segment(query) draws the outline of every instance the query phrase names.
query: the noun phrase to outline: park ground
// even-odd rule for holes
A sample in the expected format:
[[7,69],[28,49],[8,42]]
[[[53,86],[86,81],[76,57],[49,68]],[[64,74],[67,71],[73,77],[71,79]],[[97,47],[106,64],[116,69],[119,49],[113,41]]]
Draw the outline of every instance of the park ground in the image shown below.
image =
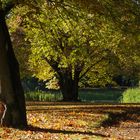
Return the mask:
[[103,104],[87,103],[76,103],[54,102],[27,102],[27,108],[28,128],[22,130],[10,128],[0,128],[0,140],[140,140],[140,104]]

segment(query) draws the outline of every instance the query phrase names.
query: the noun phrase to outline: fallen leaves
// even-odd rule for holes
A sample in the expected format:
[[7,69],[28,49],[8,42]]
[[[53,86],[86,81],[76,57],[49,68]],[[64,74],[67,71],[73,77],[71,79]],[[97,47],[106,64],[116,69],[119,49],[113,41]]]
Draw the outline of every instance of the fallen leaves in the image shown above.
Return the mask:
[[[27,111],[27,116],[29,127],[25,130],[21,130],[10,128],[0,128],[0,140],[101,140],[99,139],[108,140],[112,140],[127,139],[131,138],[137,140],[137,136],[138,134],[140,137],[140,123],[138,122],[132,122],[132,120],[128,120],[121,123],[120,126],[104,128],[99,125],[103,120],[107,119],[107,113],[103,113],[100,107],[100,110],[96,109],[89,108],[87,107],[83,108],[83,106],[76,109],[68,106],[63,110],[63,106],[62,105],[60,109],[58,106],[53,106],[53,108],[49,107],[49,110],[44,110],[44,106],[42,110],[38,111],[37,110],[31,111]],[[109,111],[115,112],[110,108],[108,107]],[[138,120],[139,118],[135,115],[131,115],[134,117],[132,118],[137,117]],[[136,136],[135,133],[137,133],[137,134]]]

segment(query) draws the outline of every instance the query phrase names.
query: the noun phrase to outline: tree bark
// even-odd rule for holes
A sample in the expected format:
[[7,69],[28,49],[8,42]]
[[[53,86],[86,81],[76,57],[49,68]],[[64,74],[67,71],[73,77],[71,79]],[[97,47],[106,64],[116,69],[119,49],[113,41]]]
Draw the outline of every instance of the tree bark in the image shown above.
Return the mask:
[[52,60],[54,59],[48,60],[45,56],[44,58],[49,65],[57,72],[59,80],[60,89],[62,93],[63,97],[63,101],[81,101],[78,98],[78,90],[79,76],[82,70],[82,65],[78,66],[78,63],[76,67],[75,65],[74,73],[74,77],[72,73],[73,69],[72,71],[72,66],[70,66],[67,68],[61,68],[57,67],[59,66],[59,59],[56,61]]
[[63,97],[63,101],[79,101],[78,96],[78,87],[79,77],[74,77],[74,79],[72,79],[72,72],[67,70],[65,72],[61,73],[59,80],[60,84],[60,89],[62,93]]
[[80,71],[75,68],[74,73],[73,87],[73,98],[78,101],[80,101],[80,99],[78,99],[78,88],[79,78],[81,71]]
[[3,125],[7,126],[16,127],[25,127],[27,124],[26,115],[25,102],[24,93],[21,84],[20,79],[19,68],[18,63],[14,54],[11,42],[10,37],[7,26],[6,24],[3,10],[0,10],[0,92],[1,100],[6,104],[7,108],[7,110],[3,120]]

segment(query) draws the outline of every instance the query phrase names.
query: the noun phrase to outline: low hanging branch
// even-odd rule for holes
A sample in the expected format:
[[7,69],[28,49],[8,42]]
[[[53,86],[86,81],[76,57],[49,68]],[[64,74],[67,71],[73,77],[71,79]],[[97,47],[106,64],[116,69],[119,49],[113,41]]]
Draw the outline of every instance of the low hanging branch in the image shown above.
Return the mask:
[[61,72],[60,74],[60,68],[58,67],[59,63],[58,64],[59,60],[58,62],[51,59],[50,61],[47,57],[43,57],[44,60],[51,66],[54,71],[56,71],[60,76]]

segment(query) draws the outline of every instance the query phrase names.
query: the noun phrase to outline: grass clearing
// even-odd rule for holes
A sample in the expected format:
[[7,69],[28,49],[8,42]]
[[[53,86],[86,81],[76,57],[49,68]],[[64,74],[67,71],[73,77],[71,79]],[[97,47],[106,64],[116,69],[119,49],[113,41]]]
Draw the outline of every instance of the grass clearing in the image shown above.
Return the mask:
[[[80,89],[79,92],[79,98],[84,102],[112,102],[117,103],[119,102],[121,97],[124,90],[116,88],[112,89],[97,89],[99,88],[95,89],[95,88],[93,89]],[[44,92],[40,91],[30,92],[26,93],[25,96],[27,101],[52,101],[50,102],[58,101],[62,100],[62,95],[60,91],[54,90],[49,90],[51,91]]]
[[116,103],[119,102],[120,97],[121,97],[124,90],[116,88],[112,89],[102,88],[104,89],[100,88],[96,88],[98,89],[83,89],[79,90],[79,97],[82,101],[89,102],[112,102]]
[[[101,103],[121,103],[119,102],[126,103],[140,103],[140,88],[130,88],[125,90],[123,89],[115,88],[111,89],[103,88],[105,89],[99,88],[95,89],[95,88],[93,89],[80,89],[79,92],[79,99],[83,100],[82,101],[82,102]],[[60,91],[54,90],[52,90],[47,92],[37,91],[33,92],[29,92],[25,94],[25,97],[27,101],[37,101],[52,102],[61,101],[62,99],[62,95]]]
[[58,91],[51,91],[47,92],[39,91],[35,91],[33,92],[29,92],[25,93],[25,97],[27,101],[52,101],[50,102],[54,101],[58,101],[62,100],[62,96],[60,92]]

